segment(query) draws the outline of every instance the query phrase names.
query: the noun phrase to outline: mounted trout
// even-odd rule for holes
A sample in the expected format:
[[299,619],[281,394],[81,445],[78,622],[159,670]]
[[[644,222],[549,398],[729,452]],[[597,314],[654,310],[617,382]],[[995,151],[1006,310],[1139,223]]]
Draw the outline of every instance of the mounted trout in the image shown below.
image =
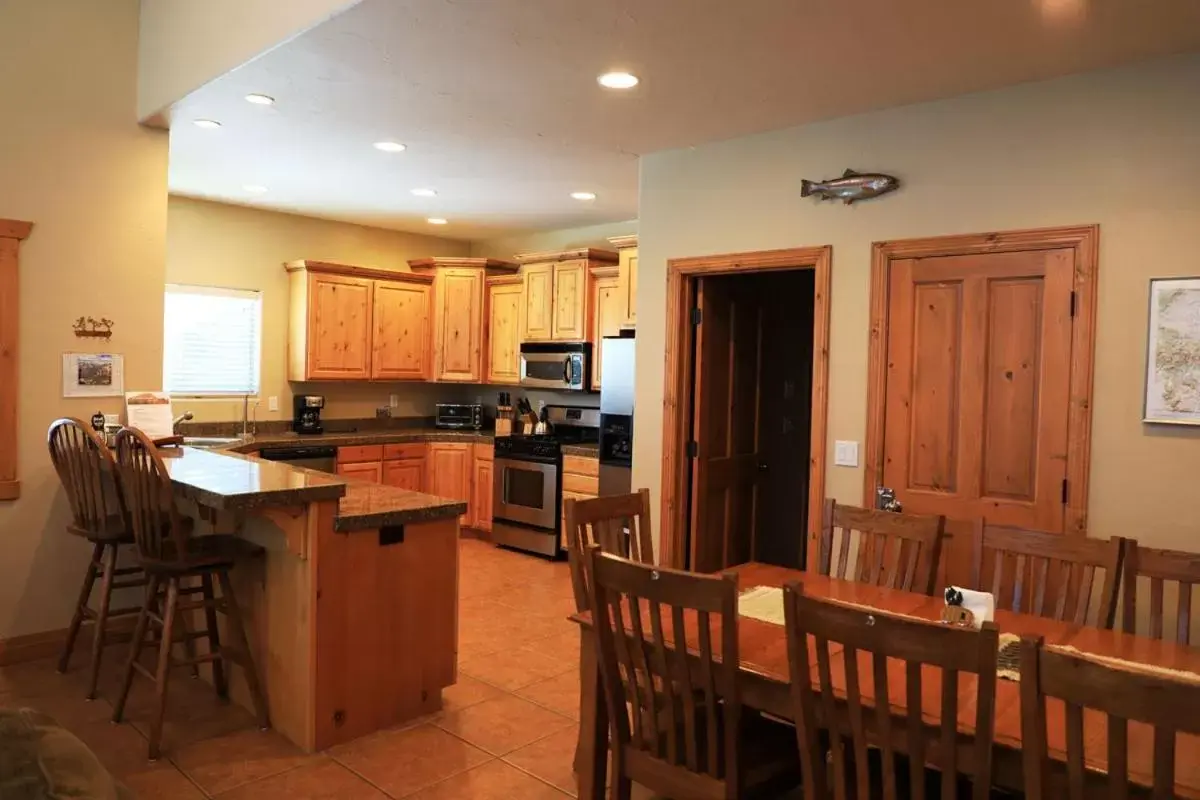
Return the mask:
[[802,179],[801,186],[801,197],[816,196],[823,200],[841,198],[847,206],[858,200],[869,199],[896,190],[900,184],[899,180],[894,176],[878,173],[858,173],[848,168],[840,178],[817,182]]

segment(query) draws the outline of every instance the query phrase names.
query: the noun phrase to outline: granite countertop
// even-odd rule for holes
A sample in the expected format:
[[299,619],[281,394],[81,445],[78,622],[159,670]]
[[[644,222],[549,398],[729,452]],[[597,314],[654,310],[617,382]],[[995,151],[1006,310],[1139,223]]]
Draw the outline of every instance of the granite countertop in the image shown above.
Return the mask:
[[[293,433],[271,434],[255,436],[252,441],[232,446],[232,450],[245,453],[257,451],[267,447],[297,443],[334,446],[354,446],[422,442],[453,442],[491,444],[495,441],[492,432],[462,431],[432,428],[406,429],[327,433],[318,435],[304,435]],[[598,458],[598,444],[591,444],[564,445],[562,450],[565,455]]]
[[334,521],[334,531],[347,532],[378,529],[382,527],[429,521],[457,516],[467,512],[467,503],[438,497],[390,486],[352,479],[346,482],[346,495],[339,500],[338,513]]

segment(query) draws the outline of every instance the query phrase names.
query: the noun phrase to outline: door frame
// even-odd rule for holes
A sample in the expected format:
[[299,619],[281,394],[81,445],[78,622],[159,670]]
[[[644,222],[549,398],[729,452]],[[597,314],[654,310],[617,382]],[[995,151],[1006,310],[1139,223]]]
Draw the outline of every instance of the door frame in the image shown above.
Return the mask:
[[868,397],[863,506],[874,507],[875,491],[883,472],[884,417],[886,406],[886,385],[889,293],[891,261],[901,259],[967,255],[1068,248],[1074,249],[1074,297],[1075,321],[1072,327],[1067,457],[1068,496],[1065,509],[1064,534],[1086,535],[1089,484],[1093,378],[1096,322],[1099,225],[1075,226],[935,237],[877,242],[873,245],[870,298],[870,329],[868,367]]
[[691,411],[694,397],[691,311],[696,278],[792,270],[812,270],[814,274],[814,315],[811,410],[809,506],[806,535],[811,542],[819,528],[825,487],[832,246],[823,246],[668,259],[666,309],[667,333],[663,409],[663,435],[659,562],[680,569],[684,563],[684,537],[679,534],[685,528],[689,508],[684,504],[691,461],[683,455],[684,443],[690,440]]

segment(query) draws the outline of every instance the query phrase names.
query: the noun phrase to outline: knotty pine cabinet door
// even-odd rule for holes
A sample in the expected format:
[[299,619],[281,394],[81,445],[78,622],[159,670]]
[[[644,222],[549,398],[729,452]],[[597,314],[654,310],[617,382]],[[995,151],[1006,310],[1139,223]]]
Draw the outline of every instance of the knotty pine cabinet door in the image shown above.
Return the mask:
[[522,337],[521,316],[525,300],[524,288],[522,279],[514,277],[488,283],[488,323],[487,327],[488,349],[487,380],[488,384],[519,384],[519,350]]
[[594,278],[592,287],[593,301],[593,319],[592,326],[588,339],[593,343],[592,360],[592,390],[600,389],[602,384],[602,352],[601,341],[604,336],[618,336],[625,318],[624,299],[618,275]]
[[383,466],[381,461],[369,462],[343,463],[337,465],[336,470],[337,474],[377,483],[383,483]]
[[476,455],[473,461],[472,496],[470,511],[471,527],[484,531],[491,531],[492,527],[493,505],[493,461],[490,455],[486,457],[481,457],[478,452],[482,445],[476,445]]
[[405,380],[427,380],[432,376],[431,351],[429,339],[432,288],[427,284],[375,281],[373,304],[373,329],[371,353],[371,377],[378,379]]
[[557,341],[582,341],[587,335],[587,314],[589,297],[587,289],[588,279],[588,266],[585,260],[557,262],[553,265],[553,312],[551,338]]
[[[473,457],[472,445],[464,443],[432,442],[428,447],[426,482],[426,492],[433,495],[460,501],[470,504],[471,500]],[[471,520],[468,513],[460,516],[460,524],[469,525]]]
[[418,492],[424,492],[426,469],[426,459],[403,459],[383,462],[383,472],[382,483],[387,485]]
[[619,268],[621,291],[621,301],[624,307],[624,320],[621,327],[631,328],[636,326],[636,305],[638,266],[638,247],[629,247],[620,249],[620,259]]
[[482,383],[484,375],[483,355],[485,286],[483,270],[473,269],[441,268],[437,270],[434,286],[435,306],[435,381],[447,382]]
[[307,312],[307,379],[312,380],[341,379],[366,379],[370,377],[371,359],[369,350],[375,281],[367,279],[328,274],[314,274],[309,277],[309,302]]
[[523,340],[528,341],[540,341],[553,339],[554,297],[554,262],[526,264],[522,272],[525,294],[525,314]]

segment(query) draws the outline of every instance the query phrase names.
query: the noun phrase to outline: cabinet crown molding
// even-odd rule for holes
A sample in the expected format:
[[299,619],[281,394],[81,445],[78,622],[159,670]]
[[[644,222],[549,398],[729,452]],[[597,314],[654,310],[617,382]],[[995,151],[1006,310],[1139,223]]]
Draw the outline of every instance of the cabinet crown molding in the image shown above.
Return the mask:
[[515,271],[520,268],[518,264],[501,260],[488,258],[446,257],[429,257],[431,258],[414,259],[407,261],[411,269],[461,268],[475,268],[495,270]]
[[365,267],[305,259],[284,263],[286,272],[304,272],[341,275],[360,278],[399,281],[427,284],[432,283],[433,277],[429,275],[372,267]]
[[0,218],[0,238],[9,238],[19,240],[23,240],[29,236],[33,226],[32,222]]
[[611,237],[607,239],[613,246],[619,249],[624,249],[638,246],[638,233]]
[[617,253],[613,251],[595,248],[578,248],[569,250],[559,251],[537,252],[519,254],[513,257],[520,264],[524,264],[585,259],[590,261],[616,263],[620,260]]

